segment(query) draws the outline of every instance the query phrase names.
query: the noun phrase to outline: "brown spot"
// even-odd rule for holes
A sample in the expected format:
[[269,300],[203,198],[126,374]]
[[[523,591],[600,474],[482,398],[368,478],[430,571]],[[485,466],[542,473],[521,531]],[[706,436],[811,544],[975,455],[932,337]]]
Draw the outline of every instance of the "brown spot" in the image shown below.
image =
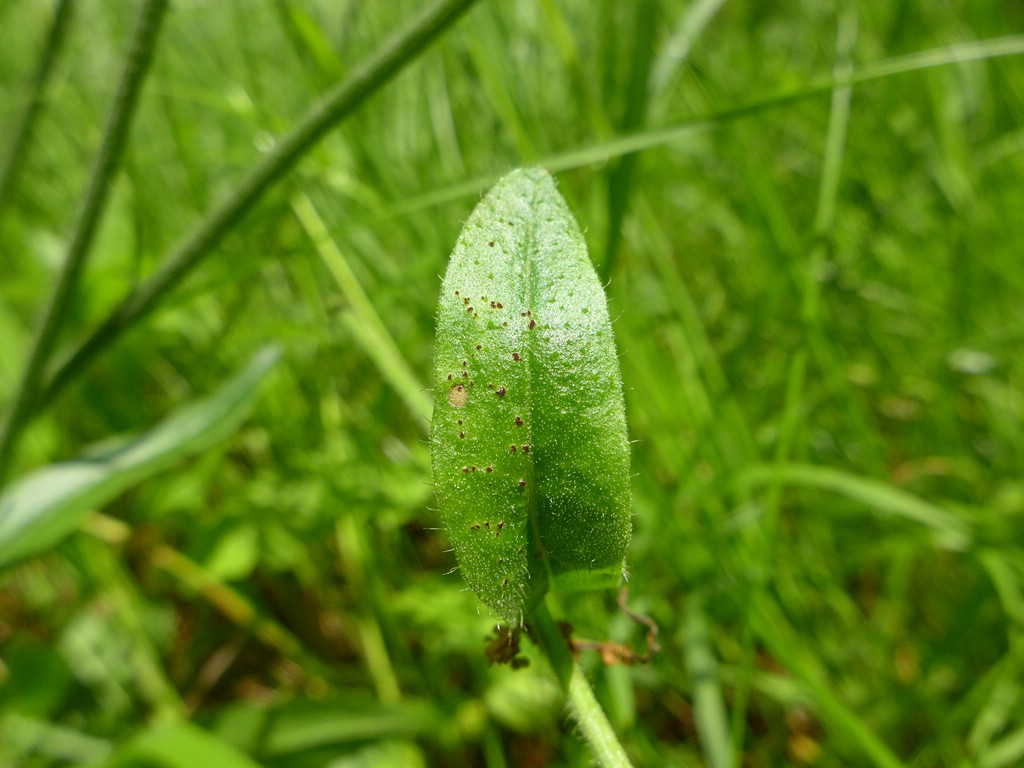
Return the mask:
[[467,371],[463,371],[462,373],[462,377],[464,378],[468,378],[468,373]]
[[504,578],[502,582],[502,586],[505,587],[507,587],[509,583],[509,579],[508,578]]
[[493,241],[489,241],[488,244],[489,247],[493,247],[495,246],[495,242]]
[[463,421],[462,419],[458,419],[457,423],[458,423],[459,426],[463,425]]
[[467,434],[463,431],[460,431],[459,435],[460,439],[465,439],[466,435]]
[[515,453],[517,450],[517,446],[514,444],[510,446],[510,451],[511,453]]
[[453,407],[460,408],[465,406],[468,400],[468,393],[463,385],[459,384],[449,390],[448,397],[449,402]]
[[498,529],[500,530],[504,528],[504,522],[502,521],[501,520],[498,524]]
[[458,296],[460,295],[460,291],[459,290],[455,290],[454,293],[454,295]]
[[464,368],[468,365],[468,361],[467,360],[463,360],[462,363],[463,368]]
[[525,443],[522,447],[522,452],[525,453],[529,453],[530,449],[530,446],[526,444]]
[[470,470],[468,466],[467,467],[463,467],[462,472],[465,473],[469,473]]
[[527,484],[526,480],[521,478],[518,482],[519,487],[521,488],[525,488]]
[[482,346],[478,344],[475,348],[478,352],[479,351],[482,349]]
[[495,301],[490,301],[490,307],[493,308],[497,308],[497,305]]
[[523,426],[524,422],[522,418],[519,416],[515,417],[515,422],[516,426]]
[[503,397],[505,396],[507,392],[506,388],[503,386],[497,389],[496,393],[499,397]]
[[477,471],[477,467],[474,465],[473,465],[470,467],[470,471],[473,472]]
[[449,381],[453,380],[453,374],[448,374],[447,378]]
[[532,330],[532,329],[536,327],[536,321],[532,319],[531,319],[528,325],[528,328]]
[[518,352],[514,352],[513,354],[512,352],[512,359],[517,362],[521,361],[521,357],[519,353]]
[[481,529],[481,528],[480,524],[475,524],[471,526],[471,530],[477,531]]
[[467,309],[468,312],[472,313],[474,310],[472,306],[468,306]]
[[491,473],[494,471],[493,466],[489,466],[485,468],[485,472],[490,473]]
[[502,309],[503,308],[503,304],[500,302],[498,302],[497,301],[496,306],[498,309]]

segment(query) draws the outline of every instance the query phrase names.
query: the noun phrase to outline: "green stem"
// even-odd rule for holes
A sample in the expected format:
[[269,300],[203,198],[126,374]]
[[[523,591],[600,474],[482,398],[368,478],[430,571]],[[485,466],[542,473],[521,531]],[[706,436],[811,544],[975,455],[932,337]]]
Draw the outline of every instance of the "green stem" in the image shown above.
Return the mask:
[[632,765],[601,706],[597,700],[579,664],[573,657],[558,627],[551,616],[544,601],[541,601],[529,617],[531,625],[537,630],[537,640],[552,666],[561,686],[567,697],[570,711],[583,737],[589,744],[598,763],[605,768],[631,768]]
[[243,181],[230,197],[213,210],[171,254],[158,271],[135,288],[45,381],[38,403],[45,405],[100,352],[111,344],[125,331],[154,309],[158,302],[198,265],[269,189],[292,169],[300,158],[330,130],[376,92],[478,0],[439,0],[407,27],[385,42],[371,58],[353,72],[348,79],[329,92]]
[[0,168],[0,212],[4,209],[26,153],[26,148],[39,111],[44,102],[47,86],[59,51],[65,38],[74,7],[72,0],[59,0],[55,9],[53,20],[41,58],[32,80],[31,93],[21,118],[14,131],[14,136],[3,164]]
[[160,23],[167,6],[167,0],[148,0],[139,13],[130,41],[126,58],[94,165],[73,229],[62,270],[43,315],[42,323],[0,429],[0,479],[4,475],[10,455],[20,431],[33,409],[42,372],[55,345],[61,325],[78,284],[91,242],[102,215],[126,142],[127,133],[142,84],[149,68]]

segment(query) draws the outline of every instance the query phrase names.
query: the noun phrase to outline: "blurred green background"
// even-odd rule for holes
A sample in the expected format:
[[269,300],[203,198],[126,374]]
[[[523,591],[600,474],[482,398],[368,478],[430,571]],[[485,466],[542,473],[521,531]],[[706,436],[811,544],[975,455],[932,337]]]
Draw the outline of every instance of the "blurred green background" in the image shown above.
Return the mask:
[[[475,5],[318,142],[278,184],[267,185],[183,281],[51,394],[40,384],[8,463],[0,505],[0,766],[588,766],[592,760],[566,721],[554,679],[528,642],[528,669],[488,668],[482,646],[494,623],[462,584],[433,506],[427,441],[433,318],[441,275],[462,222],[491,181],[519,164],[550,167],[584,230],[613,311],[634,451],[630,605],[658,622],[662,649],[647,666],[604,666],[594,653],[582,662],[637,766],[1020,766],[1024,756],[1024,133],[1024,35],[1024,4],[1010,0],[804,2],[543,0]],[[179,1],[163,15],[122,155],[79,280],[73,284],[43,379],[274,153],[315,102],[415,19],[422,2]],[[0,194],[0,403],[11,403],[67,253],[141,3],[0,2],[0,158],[6,158]],[[579,637],[645,646],[643,630],[618,609],[615,594],[593,594],[561,606]]]

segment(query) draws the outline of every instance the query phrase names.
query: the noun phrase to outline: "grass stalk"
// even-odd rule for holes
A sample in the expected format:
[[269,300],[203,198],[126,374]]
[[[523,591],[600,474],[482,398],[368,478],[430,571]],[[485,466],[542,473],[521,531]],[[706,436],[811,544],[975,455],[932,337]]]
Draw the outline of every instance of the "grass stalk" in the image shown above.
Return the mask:
[[[821,178],[813,226],[814,244],[808,257],[802,285],[802,312],[808,335],[814,336],[818,317],[820,298],[820,274],[826,253],[826,241],[833,225],[849,124],[852,84],[836,86],[832,94]],[[794,354],[789,368],[784,409],[774,458],[775,464],[782,464],[790,460],[797,449],[804,408],[808,355],[802,347]],[[762,574],[774,573],[774,560],[779,547],[778,541],[784,484],[777,474],[768,484],[764,501],[764,517],[761,528],[759,560],[763,563]],[[853,72],[853,55],[857,34],[857,18],[855,12],[847,11],[838,18],[835,65],[832,73],[837,83],[846,82]],[[736,694],[737,705],[731,723],[732,737],[736,755],[742,755],[749,694],[747,683],[742,683]],[[744,634],[742,667],[749,672],[753,667],[756,636],[751,630]],[[764,594],[767,585],[760,581],[755,588],[759,596]],[[753,621],[748,621],[747,628],[754,627]],[[748,606],[748,612],[755,610]]]
[[45,367],[56,343],[61,326],[78,285],[92,240],[103,214],[112,183],[124,152],[128,131],[142,85],[149,69],[161,21],[167,6],[167,0],[147,0],[140,11],[132,32],[125,61],[92,172],[75,221],[63,266],[52,294],[44,310],[42,322],[0,429],[0,479],[4,476],[14,444],[35,403],[35,395]]
[[[555,174],[584,167],[604,164],[616,158],[670,144],[681,139],[735,121],[765,113],[842,89],[909,74],[969,62],[990,60],[1024,55],[1024,35],[1012,35],[931,49],[866,64],[843,76],[829,75],[794,90],[785,90],[770,96],[688,118],[667,126],[640,131],[540,157],[536,163]],[[393,218],[479,194],[497,180],[501,173],[487,173],[444,186],[434,185],[430,191],[409,197],[393,206],[384,218]]]
[[377,51],[345,80],[325,95],[251,172],[231,195],[212,211],[178,246],[155,273],[132,290],[45,380],[38,404],[45,405],[104,349],[112,344],[126,331],[151,312],[162,299],[182,281],[245,216],[270,188],[280,181],[323,136],[387,83],[478,0],[438,0],[406,27],[384,42]]
[[579,663],[574,659],[548,609],[545,602],[541,601],[530,616],[531,624],[537,631],[537,640],[551,665],[567,698],[569,709],[583,737],[590,746],[597,761],[603,768],[631,768],[631,763],[600,704],[594,694]]
[[[288,629],[260,610],[250,597],[242,593],[178,550],[164,544],[158,544],[147,552],[147,562],[164,573],[176,583],[179,593],[190,598],[192,592],[200,595],[215,610],[230,623],[249,633],[261,644],[300,664],[307,674],[321,674],[320,663],[309,654],[302,644]],[[133,529],[122,521],[97,512],[85,523],[85,530],[93,537],[109,545],[124,546],[133,535]]]
[[69,0],[58,0],[53,19],[39,63],[32,79],[30,95],[20,120],[15,128],[12,140],[0,171],[0,213],[6,208],[7,201],[21,167],[37,116],[45,100],[47,87],[57,58],[64,41],[75,5]]
[[358,279],[341,249],[333,240],[326,224],[307,195],[299,193],[292,200],[293,211],[347,301],[353,322],[349,323],[349,329],[354,339],[374,363],[381,375],[396,391],[420,426],[427,429],[432,415],[432,398],[424,390]]

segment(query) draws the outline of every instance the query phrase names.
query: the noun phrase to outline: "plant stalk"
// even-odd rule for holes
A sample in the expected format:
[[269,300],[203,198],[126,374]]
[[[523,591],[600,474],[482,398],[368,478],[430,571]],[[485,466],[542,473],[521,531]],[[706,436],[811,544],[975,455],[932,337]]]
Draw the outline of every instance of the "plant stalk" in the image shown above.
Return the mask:
[[104,349],[114,343],[121,334],[151,312],[163,297],[200,263],[268,190],[288,173],[302,156],[331,129],[380,89],[421,51],[451,25],[478,0],[439,0],[407,27],[385,42],[371,58],[353,72],[349,78],[327,93],[276,146],[227,199],[208,215],[172,253],[155,273],[131,291],[91,334],[68,356],[44,382],[37,403],[45,405]]
[[567,698],[569,709],[583,736],[590,746],[598,763],[604,768],[633,768],[627,755],[587,680],[585,674],[567,646],[565,640],[547,608],[543,599],[530,615],[530,622],[537,632],[536,639],[549,661]]
[[4,162],[0,169],[0,213],[5,208],[26,154],[26,150],[37,117],[46,97],[46,92],[55,63],[66,36],[74,8],[74,3],[70,0],[58,0],[53,19],[43,52],[32,80],[31,94],[16,128]]
[[149,69],[161,21],[168,4],[166,0],[147,0],[140,11],[132,32],[125,61],[92,172],[75,221],[62,270],[43,314],[42,322],[0,428],[0,480],[5,475],[11,453],[20,431],[31,415],[44,368],[56,343],[61,326],[78,285],[91,242],[103,214],[111,186],[123,155],[128,131],[142,85]]

